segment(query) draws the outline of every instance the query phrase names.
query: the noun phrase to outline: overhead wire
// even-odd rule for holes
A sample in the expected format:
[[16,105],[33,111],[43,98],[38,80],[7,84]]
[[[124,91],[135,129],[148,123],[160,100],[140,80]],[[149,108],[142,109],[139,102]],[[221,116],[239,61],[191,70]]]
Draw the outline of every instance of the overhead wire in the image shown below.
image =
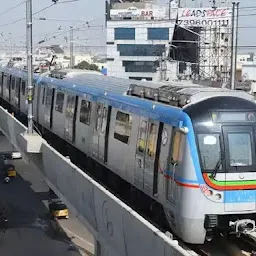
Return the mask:
[[[39,10],[32,14],[32,16],[33,16],[46,10],[53,6],[58,4],[62,4],[74,2],[78,2],[80,0],[65,0],[67,1],[62,1],[55,3],[54,3],[43,8]],[[15,20],[11,22],[0,25],[0,27],[3,27],[11,25],[23,20],[27,19],[25,18],[26,17]]]
[[15,6],[9,8],[1,13],[0,12],[0,16],[1,16],[17,8],[26,3],[26,0],[21,2],[20,3],[15,5]]

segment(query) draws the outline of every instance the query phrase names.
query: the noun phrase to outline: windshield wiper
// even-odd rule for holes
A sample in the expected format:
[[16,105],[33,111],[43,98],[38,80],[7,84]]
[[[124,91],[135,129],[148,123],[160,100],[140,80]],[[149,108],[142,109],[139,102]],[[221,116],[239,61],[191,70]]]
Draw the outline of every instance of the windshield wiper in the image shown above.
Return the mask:
[[215,178],[217,173],[218,173],[219,170],[222,163],[224,159],[224,154],[222,150],[220,152],[221,155],[220,158],[217,163],[213,171],[210,176],[210,178]]

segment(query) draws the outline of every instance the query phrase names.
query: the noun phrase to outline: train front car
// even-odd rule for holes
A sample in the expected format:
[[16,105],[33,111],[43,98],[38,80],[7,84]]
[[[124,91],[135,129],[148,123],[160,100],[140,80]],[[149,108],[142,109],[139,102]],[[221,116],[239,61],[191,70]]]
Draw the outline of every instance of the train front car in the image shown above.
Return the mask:
[[[215,97],[196,103],[184,108],[184,112],[186,112],[192,121],[193,129],[193,140],[191,146],[194,142],[197,148],[197,152],[192,152],[191,156],[193,160],[199,187],[199,193],[186,194],[187,198],[185,199],[186,205],[181,211],[183,215],[189,215],[191,220],[198,220],[193,225],[192,221],[189,228],[193,228],[193,233],[187,232],[191,235],[184,240],[194,243],[201,243],[212,238],[218,232],[225,234],[236,234],[247,233],[255,230],[256,210],[256,117],[256,105],[251,101],[237,97],[226,97]],[[197,194],[197,198],[191,197]],[[194,228],[197,222],[198,227]],[[199,165],[195,163],[199,161]]]

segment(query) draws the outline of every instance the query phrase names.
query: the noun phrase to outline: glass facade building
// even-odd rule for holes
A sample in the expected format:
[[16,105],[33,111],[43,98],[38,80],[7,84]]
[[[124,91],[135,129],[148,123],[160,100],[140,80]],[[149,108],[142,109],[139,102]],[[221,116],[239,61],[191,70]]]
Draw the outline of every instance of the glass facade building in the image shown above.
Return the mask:
[[165,20],[165,23],[161,20],[124,20],[111,20],[107,22],[107,56],[108,76],[115,76],[140,80],[144,79],[150,81],[158,81],[160,76],[160,62],[163,57],[167,55],[169,44],[172,39],[175,25],[174,20]]

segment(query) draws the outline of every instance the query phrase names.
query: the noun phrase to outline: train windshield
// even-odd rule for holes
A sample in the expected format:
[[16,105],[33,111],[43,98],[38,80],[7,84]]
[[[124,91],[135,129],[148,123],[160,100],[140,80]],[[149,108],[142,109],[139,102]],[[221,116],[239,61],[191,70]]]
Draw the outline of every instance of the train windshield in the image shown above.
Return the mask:
[[240,129],[236,130],[227,128],[227,129],[223,128],[223,133],[206,133],[197,135],[202,168],[202,170],[206,172],[210,171],[217,172],[222,171],[226,172],[241,171],[254,171],[254,165],[255,151],[253,147],[254,143],[252,130],[248,128],[243,128],[244,132]]
[[228,141],[229,157],[229,165],[232,166],[251,166],[252,164],[252,142],[250,134],[245,132],[243,133],[228,133],[227,136]]
[[[198,134],[198,136],[199,150],[201,155],[202,169],[206,171],[211,171],[215,169],[217,165],[221,158],[220,138],[220,134],[215,133],[217,134]],[[222,169],[222,165],[220,165],[219,169]]]

